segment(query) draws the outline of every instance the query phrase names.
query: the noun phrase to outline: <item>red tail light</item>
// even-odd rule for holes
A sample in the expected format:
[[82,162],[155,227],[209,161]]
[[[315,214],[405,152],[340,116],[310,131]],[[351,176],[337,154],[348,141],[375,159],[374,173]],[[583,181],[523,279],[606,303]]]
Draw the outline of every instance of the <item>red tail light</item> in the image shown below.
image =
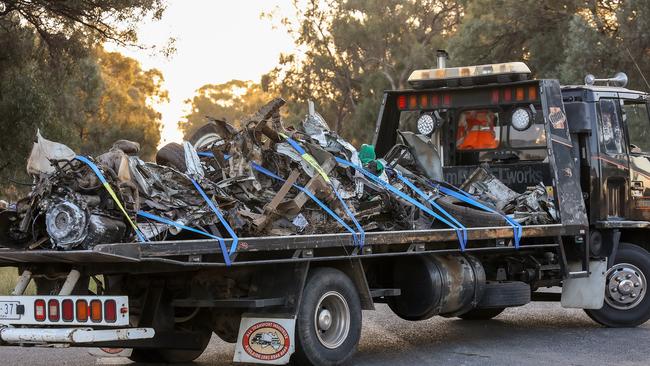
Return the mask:
[[397,104],[399,109],[406,109],[407,105],[407,100],[405,95],[400,95],[399,97],[398,95]]
[[52,299],[48,301],[48,317],[49,321],[54,322],[56,322],[60,320],[59,304],[58,300]]
[[117,319],[117,313],[116,304],[115,300],[107,300],[104,304],[104,318],[106,322],[111,323],[115,322]]
[[62,320],[66,322],[70,322],[74,320],[74,305],[72,300],[68,299],[62,301],[61,305],[62,309]]
[[90,303],[90,317],[93,322],[101,322],[102,320],[102,304],[100,300],[92,300]]
[[449,94],[445,94],[443,98],[443,104],[447,106],[450,106],[451,104],[451,95]]
[[39,299],[34,301],[34,316],[36,321],[45,321],[46,317],[46,307],[45,300]]
[[86,301],[84,300],[78,300],[76,303],[76,317],[78,322],[86,322],[88,319],[88,305]]

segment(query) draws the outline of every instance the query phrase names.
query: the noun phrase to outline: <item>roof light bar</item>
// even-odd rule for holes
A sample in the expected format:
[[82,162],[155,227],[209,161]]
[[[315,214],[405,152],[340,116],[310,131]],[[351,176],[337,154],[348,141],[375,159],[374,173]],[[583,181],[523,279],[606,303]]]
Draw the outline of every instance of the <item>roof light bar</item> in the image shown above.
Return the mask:
[[527,65],[522,62],[508,62],[510,63],[491,64],[475,66],[435,69],[417,70],[412,73],[408,80],[409,84],[414,88],[418,89],[425,88],[450,86],[448,87],[477,85],[482,84],[499,83],[528,80],[531,74],[531,72]]

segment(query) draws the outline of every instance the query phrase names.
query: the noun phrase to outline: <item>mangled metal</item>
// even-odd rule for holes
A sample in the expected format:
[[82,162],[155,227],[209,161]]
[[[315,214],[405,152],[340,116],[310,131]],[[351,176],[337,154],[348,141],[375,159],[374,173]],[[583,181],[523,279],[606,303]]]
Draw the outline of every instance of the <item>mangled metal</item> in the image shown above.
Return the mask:
[[[415,202],[433,209],[436,202],[450,204],[436,186],[442,184],[442,168],[436,147],[417,136],[402,135],[406,145],[399,145],[382,159],[375,158],[372,146],[364,145],[361,152],[330,129],[324,119],[311,107],[299,130],[284,127],[279,110],[286,102],[276,98],[254,114],[242,120],[240,130],[222,120],[211,120],[213,136],[196,140],[198,148],[189,143],[167,145],[159,151],[158,164],[143,161],[138,157],[139,143],[123,140],[117,141],[110,150],[87,163],[77,160],[72,150],[56,145],[56,153],[43,153],[44,140],[39,133],[29,169],[35,180],[33,191],[15,205],[1,210],[0,237],[24,248],[54,248],[65,250],[90,247],[101,243],[210,237],[285,235],[376,231],[422,229],[446,227],[442,221],[416,207]],[[522,194],[512,192],[484,169],[472,175],[464,187],[470,194],[522,223],[547,223],[557,221],[557,216],[544,186],[536,187]],[[386,189],[386,183],[417,201],[408,200]],[[226,222],[219,219],[199,190],[216,206]],[[358,170],[363,168],[378,178],[372,180]]]

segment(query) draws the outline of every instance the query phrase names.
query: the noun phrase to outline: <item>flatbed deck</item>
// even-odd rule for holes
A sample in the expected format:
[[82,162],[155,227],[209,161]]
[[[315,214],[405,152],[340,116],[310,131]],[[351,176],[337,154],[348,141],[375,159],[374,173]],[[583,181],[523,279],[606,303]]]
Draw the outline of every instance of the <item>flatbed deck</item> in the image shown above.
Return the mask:
[[[366,232],[364,248],[355,247],[351,233],[240,238],[237,250],[232,256],[233,266],[299,261],[342,259],[348,257],[372,257],[402,255],[431,252],[444,253],[461,252],[456,232],[451,229]],[[160,263],[167,265],[186,267],[225,266],[218,241],[209,239],[202,240],[162,241],[158,242],[102,244],[87,250],[57,251],[51,250],[22,250],[0,249],[0,266],[17,266],[27,263],[93,264],[123,264]],[[512,226],[468,228],[466,252],[514,250]],[[567,234],[567,228],[561,224],[522,226],[521,249],[528,249],[557,246],[556,238]],[[232,239],[226,239],[226,248],[230,245]],[[540,238],[549,238],[548,242],[540,242]]]

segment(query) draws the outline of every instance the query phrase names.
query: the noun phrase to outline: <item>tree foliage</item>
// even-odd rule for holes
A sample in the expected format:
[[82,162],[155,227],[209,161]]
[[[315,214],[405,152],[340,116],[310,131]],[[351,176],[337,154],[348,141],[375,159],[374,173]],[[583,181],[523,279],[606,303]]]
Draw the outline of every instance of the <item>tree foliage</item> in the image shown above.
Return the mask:
[[194,97],[185,101],[190,107],[190,111],[178,125],[181,130],[187,138],[197,129],[206,123],[207,116],[226,120],[237,125],[239,119],[255,112],[266,103],[272,99],[271,95],[263,91],[261,85],[250,81],[232,80],[222,84],[207,84],[197,89]]
[[460,16],[460,6],[457,1],[437,0],[412,0],[399,2],[390,0],[308,1],[294,0],[297,21],[283,20],[299,49],[305,50],[304,58],[293,55],[284,55],[279,59],[280,66],[267,75],[268,87],[291,101],[292,117],[297,118],[305,114],[308,99],[315,100],[319,109],[332,128],[357,143],[368,142],[372,135],[382,91],[387,88],[406,88],[406,81],[412,69],[432,66],[437,48],[444,44],[459,22]]
[[166,98],[165,92],[161,90],[162,75],[156,70],[143,71],[136,61],[114,53],[106,53],[101,46],[102,42],[109,39],[121,43],[135,42],[133,26],[147,14],[157,16],[162,9],[161,1],[116,0],[112,1],[3,1],[4,10],[0,7],[0,98],[0,179],[0,192],[9,188],[8,179],[16,178],[25,182],[24,166],[36,129],[41,129],[44,136],[67,144],[80,153],[96,153],[109,147],[117,136],[134,139],[142,144],[145,152],[151,154],[159,140],[160,116],[152,107],[152,102]]

